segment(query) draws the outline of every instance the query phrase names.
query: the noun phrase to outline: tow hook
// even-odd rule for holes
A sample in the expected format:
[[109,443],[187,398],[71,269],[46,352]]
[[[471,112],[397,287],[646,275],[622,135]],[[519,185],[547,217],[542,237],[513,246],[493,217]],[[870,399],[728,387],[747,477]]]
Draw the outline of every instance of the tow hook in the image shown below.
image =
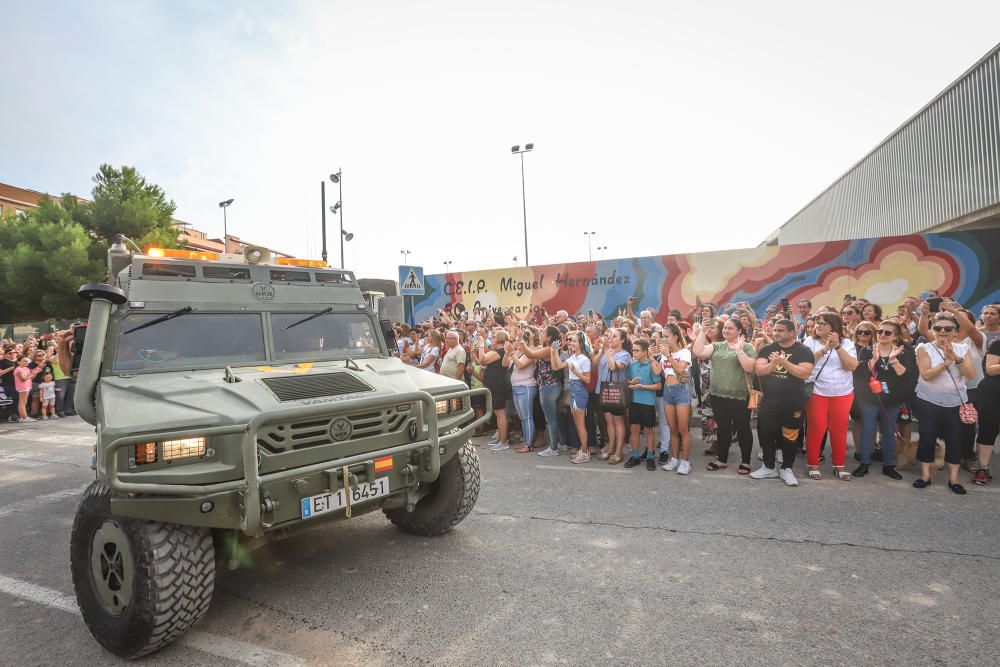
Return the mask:
[[410,486],[416,483],[416,476],[417,468],[412,464],[407,464],[399,471],[402,477],[405,485]]

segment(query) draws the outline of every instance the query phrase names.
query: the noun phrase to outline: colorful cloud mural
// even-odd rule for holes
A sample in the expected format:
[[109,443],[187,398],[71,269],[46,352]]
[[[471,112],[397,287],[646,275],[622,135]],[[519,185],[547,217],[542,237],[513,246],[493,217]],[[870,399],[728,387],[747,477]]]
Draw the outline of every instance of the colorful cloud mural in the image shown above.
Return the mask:
[[895,307],[904,298],[934,288],[974,310],[1000,298],[1000,240],[1000,229],[756,248],[741,250],[630,258],[590,262],[442,274],[425,276],[427,294],[414,298],[413,315],[418,322],[449,306],[460,311],[479,306],[511,308],[522,314],[540,306],[551,312],[561,309],[574,313],[591,309],[609,316],[624,307],[627,296],[637,296],[639,308],[653,308],[661,322],[672,307],[686,313],[699,297],[704,302],[748,301],[758,311],[786,296],[792,300],[809,297],[815,304],[840,304],[845,293],[862,296],[889,309]]

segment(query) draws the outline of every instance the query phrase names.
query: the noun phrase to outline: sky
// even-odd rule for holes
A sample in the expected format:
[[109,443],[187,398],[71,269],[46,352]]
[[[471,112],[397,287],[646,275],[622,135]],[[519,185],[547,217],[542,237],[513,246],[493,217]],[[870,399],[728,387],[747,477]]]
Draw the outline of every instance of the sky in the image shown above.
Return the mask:
[[[305,258],[321,256],[320,182],[326,179],[328,207],[341,196],[328,174],[342,169],[343,225],[355,237],[345,245],[345,265],[360,277],[394,277],[403,258],[431,273],[472,270],[524,265],[524,211],[531,265],[587,260],[590,237],[595,260],[756,246],[992,48],[999,38],[1000,3],[899,1],[716,3],[555,1],[271,2],[122,1],[29,3],[0,0],[5,23],[0,113],[0,182],[47,192],[88,195],[99,164],[133,165],[177,203],[176,217],[217,237],[223,233],[219,200],[235,198],[228,214],[230,234]],[[339,219],[327,213],[329,263],[339,265]],[[536,147],[524,156],[524,208],[520,161],[509,149],[530,142]]]

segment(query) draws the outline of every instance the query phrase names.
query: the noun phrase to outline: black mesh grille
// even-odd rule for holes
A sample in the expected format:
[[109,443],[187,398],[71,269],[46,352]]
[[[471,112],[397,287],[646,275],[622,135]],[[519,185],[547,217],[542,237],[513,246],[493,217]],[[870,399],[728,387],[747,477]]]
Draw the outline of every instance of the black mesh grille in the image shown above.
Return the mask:
[[371,386],[349,373],[340,372],[326,374],[271,378],[266,378],[261,381],[272,391],[279,401],[283,402],[347,394],[351,393],[373,391]]

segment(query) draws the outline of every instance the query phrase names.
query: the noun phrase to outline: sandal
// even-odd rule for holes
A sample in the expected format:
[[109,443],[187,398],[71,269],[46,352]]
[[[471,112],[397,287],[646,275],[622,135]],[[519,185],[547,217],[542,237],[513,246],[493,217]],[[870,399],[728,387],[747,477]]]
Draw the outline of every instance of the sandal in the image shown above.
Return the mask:
[[728,464],[717,461],[712,461],[707,466],[707,470],[711,471],[715,471],[727,468]]
[[810,479],[815,480],[822,480],[822,475],[819,470],[818,466],[809,466],[807,475]]
[[853,478],[852,474],[845,469],[840,467],[834,467],[834,473],[840,480],[845,481],[851,481]]
[[611,456],[608,452],[602,451],[596,457],[600,460],[609,460],[610,456]]
[[522,445],[514,449],[515,453],[528,453],[535,449],[533,445],[522,444]]
[[738,468],[738,474],[743,475],[747,475],[751,473],[751,468],[749,465],[741,463]]
[[621,462],[622,461],[622,457],[616,454],[612,454],[608,459],[608,463],[611,465],[615,465]]

